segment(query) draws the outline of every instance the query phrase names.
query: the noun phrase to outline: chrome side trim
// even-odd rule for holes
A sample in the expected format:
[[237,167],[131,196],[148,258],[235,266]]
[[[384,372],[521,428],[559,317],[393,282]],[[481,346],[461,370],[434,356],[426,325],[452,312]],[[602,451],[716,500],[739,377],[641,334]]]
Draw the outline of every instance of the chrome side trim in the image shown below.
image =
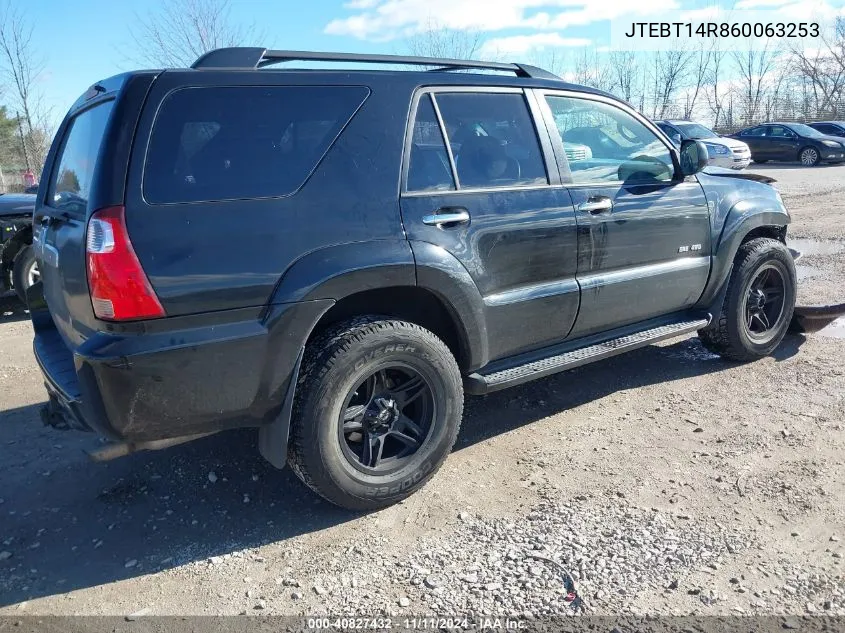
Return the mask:
[[528,286],[522,286],[518,288],[487,296],[482,299],[487,307],[493,307],[523,302],[558,295],[562,295],[579,291],[579,283],[574,279],[565,279]]
[[712,260],[708,255],[699,257],[685,257],[666,262],[613,271],[597,273],[578,277],[578,281],[582,290],[618,283],[686,270],[692,270],[698,268],[709,268]]

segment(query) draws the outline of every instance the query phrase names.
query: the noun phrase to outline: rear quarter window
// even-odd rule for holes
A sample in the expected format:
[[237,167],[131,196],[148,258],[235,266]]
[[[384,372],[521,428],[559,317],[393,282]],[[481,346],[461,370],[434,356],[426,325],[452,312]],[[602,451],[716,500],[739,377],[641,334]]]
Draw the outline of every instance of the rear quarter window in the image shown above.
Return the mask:
[[184,88],[169,95],[163,102],[154,124],[144,170],[143,189],[146,202],[158,204],[278,197],[289,195],[303,185],[353,115],[369,94],[369,89],[361,86],[297,86],[265,87],[244,87]]
[[114,102],[107,101],[76,115],[71,121],[63,139],[61,149],[56,159],[48,190],[48,204],[53,207],[72,214],[84,215],[86,211],[95,167],[101,144]]

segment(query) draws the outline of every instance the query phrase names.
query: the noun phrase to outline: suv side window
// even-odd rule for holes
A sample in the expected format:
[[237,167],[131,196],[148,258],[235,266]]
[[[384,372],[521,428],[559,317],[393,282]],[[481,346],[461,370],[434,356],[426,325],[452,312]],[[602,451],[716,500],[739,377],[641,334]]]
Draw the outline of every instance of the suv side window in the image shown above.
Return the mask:
[[150,204],[159,204],[278,197],[292,194],[304,183],[369,93],[369,89],[361,86],[249,86],[245,87],[196,87],[179,89],[165,98],[156,117],[152,132],[144,170],[143,192]]
[[412,133],[407,187],[408,191],[427,191],[454,190],[455,186],[445,141],[429,94],[423,94],[419,101]]
[[73,214],[84,215],[87,207],[96,159],[114,103],[109,101],[82,112],[73,119],[62,145],[49,185],[48,204],[53,207]]
[[537,134],[523,94],[514,93],[438,93],[435,97],[443,119],[448,139],[455,161],[460,188],[477,187],[505,187],[525,185],[549,184]]
[[674,176],[674,164],[670,150],[652,131],[631,115],[623,110],[607,103],[579,98],[547,95],[546,99],[559,132],[573,183],[639,182],[670,182]]

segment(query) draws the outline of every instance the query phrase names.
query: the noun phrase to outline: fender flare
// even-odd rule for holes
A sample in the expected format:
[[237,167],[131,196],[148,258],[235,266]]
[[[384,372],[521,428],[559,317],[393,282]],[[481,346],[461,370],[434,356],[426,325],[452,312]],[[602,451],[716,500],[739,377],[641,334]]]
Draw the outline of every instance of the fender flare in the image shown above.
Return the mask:
[[287,303],[323,299],[337,300],[359,291],[395,286],[412,286],[416,284],[414,258],[407,240],[374,240],[328,246],[311,252],[296,260],[282,275],[271,297],[270,304]]
[[700,306],[710,306],[718,303],[720,309],[721,303],[718,299],[728,281],[736,254],[747,235],[756,229],[766,227],[785,232],[785,228],[790,222],[790,215],[784,210],[773,210],[770,206],[771,202],[767,200],[766,208],[760,208],[756,200],[738,201],[730,210],[718,239],[713,258],[710,276],[705,290],[698,302]]
[[489,360],[489,352],[486,316],[483,299],[474,281],[463,264],[450,253],[441,247],[431,243],[419,241],[410,241],[416,263],[417,285],[433,293],[452,312],[453,320],[463,329],[459,333],[466,347],[468,371],[473,372],[487,364]]
[[329,299],[336,301],[361,291],[400,286],[418,286],[434,294],[447,309],[460,329],[458,337],[465,349],[469,371],[474,371],[487,363],[489,357],[484,304],[480,292],[466,269],[455,257],[441,247],[430,243],[404,240],[378,240],[329,246],[312,252],[302,257],[287,269],[274,290],[270,304]]

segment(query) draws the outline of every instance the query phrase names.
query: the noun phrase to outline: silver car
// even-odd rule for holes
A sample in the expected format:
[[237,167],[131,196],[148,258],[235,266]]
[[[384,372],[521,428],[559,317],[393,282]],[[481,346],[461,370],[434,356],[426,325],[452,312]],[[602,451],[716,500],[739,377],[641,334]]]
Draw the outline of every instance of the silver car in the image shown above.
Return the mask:
[[705,126],[694,122],[682,120],[665,120],[656,122],[657,126],[675,143],[679,146],[682,140],[691,139],[702,141],[707,147],[710,165],[738,170],[744,169],[751,163],[751,153],[748,145],[736,139],[720,136]]

